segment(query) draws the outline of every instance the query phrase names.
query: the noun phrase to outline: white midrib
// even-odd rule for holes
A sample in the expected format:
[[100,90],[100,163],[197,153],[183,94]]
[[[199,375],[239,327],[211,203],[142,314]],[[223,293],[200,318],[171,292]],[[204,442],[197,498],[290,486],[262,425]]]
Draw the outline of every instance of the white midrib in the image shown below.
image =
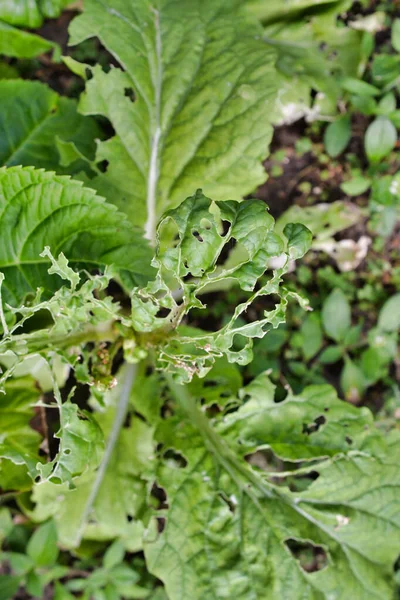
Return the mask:
[[159,175],[159,156],[161,132],[161,103],[162,81],[162,44],[159,17],[159,11],[152,9],[154,13],[154,20],[156,36],[156,57],[157,63],[156,67],[155,94],[155,126],[151,144],[151,151],[147,183],[147,220],[145,226],[145,237],[154,245],[155,243],[157,218],[156,202],[157,198],[157,187]]

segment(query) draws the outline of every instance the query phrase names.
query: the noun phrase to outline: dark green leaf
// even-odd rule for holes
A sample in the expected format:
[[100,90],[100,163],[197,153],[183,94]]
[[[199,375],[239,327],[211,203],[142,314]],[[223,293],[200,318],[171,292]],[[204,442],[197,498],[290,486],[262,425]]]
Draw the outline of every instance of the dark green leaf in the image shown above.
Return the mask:
[[57,48],[57,45],[39,36],[22,31],[0,20],[0,54],[7,56],[21,58],[33,58],[39,55],[54,49]]
[[44,18],[54,18],[58,17],[62,10],[66,5],[71,4],[71,0],[5,0],[0,3],[0,19],[1,19],[13,25],[30,28],[37,28],[42,25]]
[[102,136],[100,129],[92,118],[80,116],[77,112],[77,106],[74,100],[58,96],[53,90],[38,82],[18,80],[2,80],[0,84],[0,129],[5,133],[0,139],[0,165],[9,166],[19,165],[26,166],[33,166],[56,171],[59,175],[74,174],[87,169],[87,162],[81,159],[75,160],[69,168],[60,167],[57,139],[74,143],[81,153],[89,159],[93,158],[95,150],[95,139]]
[[135,281],[146,281],[151,273],[150,262],[150,250],[138,231],[132,228],[114,206],[107,204],[91,190],[84,188],[80,182],[30,168],[0,168],[0,226],[3,232],[0,253],[0,271],[4,272],[3,300],[18,307],[27,293],[36,291],[37,286],[42,286],[48,295],[60,285],[57,278],[48,274],[49,262],[45,256],[40,256],[45,246],[49,246],[55,256],[62,250],[73,265],[85,265],[92,269],[104,264],[112,264]]

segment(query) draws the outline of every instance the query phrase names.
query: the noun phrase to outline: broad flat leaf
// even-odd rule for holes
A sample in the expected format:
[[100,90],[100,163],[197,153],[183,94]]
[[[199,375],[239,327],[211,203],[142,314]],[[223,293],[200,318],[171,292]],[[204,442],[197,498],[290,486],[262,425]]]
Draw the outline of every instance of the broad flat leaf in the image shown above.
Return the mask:
[[[135,224],[146,224],[147,237],[154,237],[157,220],[166,209],[178,203],[200,186],[217,200],[228,198],[240,199],[264,181],[266,177],[261,161],[267,156],[272,131],[268,117],[275,101],[274,54],[262,41],[262,29],[243,8],[239,0],[187,0],[184,4],[158,0],[154,6],[145,0],[112,0],[105,5],[101,0],[86,0],[84,13],[72,22],[70,32],[72,45],[96,35],[125,70],[112,69],[107,74],[96,66],[79,105],[83,114],[102,114],[110,120],[116,132],[116,136],[99,145],[97,159],[109,161],[106,173],[90,183],[126,212]],[[136,99],[131,102],[132,90]]]
[[71,0],[2,0],[0,4],[0,19],[13,25],[30,28],[39,28],[43,22],[44,18],[54,18],[58,17],[64,7],[71,3]]
[[21,58],[33,58],[39,55],[54,49],[57,48],[57,45],[41,37],[21,30],[0,20],[0,54],[7,56]]
[[349,303],[345,295],[339,288],[335,288],[324,302],[322,310],[322,320],[325,331],[329,337],[338,342],[343,341],[343,340],[351,325],[351,311]]
[[77,113],[75,100],[60,97],[52,90],[41,83],[21,80],[6,80],[0,82],[0,128],[4,133],[0,140],[0,165],[9,166],[19,165],[26,166],[33,166],[55,171],[59,174],[74,174],[86,169],[86,163],[82,160],[74,161],[70,167],[66,168],[60,166],[59,154],[56,143],[58,139],[74,143],[79,151],[88,158],[93,158],[95,150],[95,137],[101,137],[101,132],[93,119],[83,117]]
[[[156,482],[166,490],[168,507],[157,515],[164,519],[162,532],[155,525],[148,528],[145,540],[146,561],[150,571],[164,582],[169,600],[234,598],[240,600],[267,600],[303,598],[314,600],[345,600],[349,598],[386,600],[394,595],[390,572],[397,557],[400,522],[398,504],[400,477],[397,466],[398,454],[389,449],[387,462],[367,451],[344,450],[348,406],[335,400],[325,387],[315,394],[318,405],[326,400],[333,416],[332,429],[338,445],[338,454],[332,459],[313,464],[310,469],[280,473],[273,469],[268,473],[250,466],[238,456],[225,437],[217,435],[203,415],[181,391],[176,390],[202,435],[191,425],[185,424],[179,411],[159,433],[159,441],[187,459],[187,466],[161,464]],[[260,426],[258,442],[261,447],[278,445],[282,425],[287,419],[297,428],[313,414],[320,413],[315,404],[312,410],[305,402],[292,400],[271,407],[268,390],[261,385],[256,397],[248,402],[258,402],[258,417],[269,425],[264,434]],[[299,562],[296,547],[322,555],[322,564],[313,572],[306,571]],[[302,492],[286,486],[287,475],[303,477],[311,471],[314,475],[308,488]],[[245,402],[240,427],[241,432],[250,423],[257,426],[256,414],[251,410],[247,419]],[[349,413],[353,426],[360,432],[354,407]],[[330,453],[333,449],[324,448],[328,435],[321,443],[319,454]],[[298,460],[309,452],[306,443],[297,453]],[[309,433],[310,449],[315,451],[312,440],[319,432]],[[291,402],[297,408],[291,415]],[[327,411],[326,416],[328,428],[330,415]],[[280,485],[272,484],[278,479],[282,480]],[[290,441],[289,425],[286,438]]]
[[366,131],[364,143],[365,143],[365,150],[368,158],[371,163],[375,163],[378,162],[388,155],[395,147],[397,140],[397,131],[391,120],[384,116],[380,116],[371,123]]
[[4,272],[5,280],[3,286],[5,301],[19,307],[25,295],[41,285],[48,294],[59,286],[59,279],[47,273],[49,264],[47,256],[39,257],[45,246],[49,246],[55,256],[62,250],[73,265],[86,265],[92,269],[105,264],[113,264],[135,281],[146,280],[151,273],[149,249],[138,231],[132,228],[121,214],[116,211],[114,206],[107,204],[91,190],[84,188],[81,183],[40,170],[14,167],[0,170],[0,228],[1,232],[0,271]]
[[35,415],[33,405],[40,400],[40,392],[36,386],[34,380],[28,377],[14,379],[6,384],[5,394],[0,394],[0,419],[1,423],[0,442],[0,487],[4,490],[27,488],[31,487],[32,481],[37,474],[36,466],[39,459],[39,447],[42,438],[38,432],[32,429],[30,422]]
[[[190,381],[195,373],[201,377],[208,372],[216,359],[224,355],[231,363],[247,364],[252,358],[252,342],[254,338],[262,338],[272,328],[283,322],[289,297],[301,299],[281,286],[282,278],[288,269],[289,260],[300,258],[311,245],[311,233],[304,225],[290,223],[286,225],[281,237],[274,232],[274,220],[268,212],[266,205],[260,200],[246,200],[240,203],[232,200],[214,203],[199,190],[195,195],[188,198],[176,209],[172,209],[165,214],[158,227],[156,254],[152,264],[158,271],[156,278],[144,289],[135,288],[131,293],[132,323],[135,330],[141,332],[157,332],[161,333],[158,348],[158,367],[173,371],[182,381]],[[179,325],[183,317],[192,308],[205,308],[197,295],[208,286],[226,280],[236,282],[243,290],[252,293],[247,300],[238,305],[227,324],[215,333],[192,331],[172,333]],[[264,310],[258,319],[240,324],[240,318],[245,319],[248,308],[260,298],[274,294],[280,297],[279,303],[273,305],[270,310]],[[217,267],[217,262],[223,250],[235,242],[243,249],[242,258],[231,268]],[[278,256],[281,267],[271,272],[267,261]],[[256,282],[267,272],[268,277],[254,293]],[[182,293],[182,302],[176,300],[173,291],[178,288]],[[172,246],[170,239],[172,230],[177,234]],[[222,232],[222,222],[228,227],[226,233]],[[158,316],[161,310],[166,311],[166,316]],[[170,336],[165,337],[165,332],[171,332]],[[163,237],[166,230],[167,240]]]
[[351,450],[373,451],[378,454],[384,444],[377,430],[374,436],[373,418],[369,410],[355,408],[338,399],[334,388],[326,385],[315,385],[307,388],[299,395],[290,395],[282,402],[276,403],[274,397],[275,387],[265,374],[261,374],[254,381],[241,391],[241,398],[249,398],[237,411],[226,415],[219,429],[230,442],[238,454],[244,456],[261,448],[269,447],[279,458],[289,461],[308,460],[330,456]]
[[[76,547],[82,539],[93,540],[109,540],[117,537],[122,539],[131,552],[140,550],[142,526],[136,519],[143,508],[146,497],[147,480],[152,474],[154,467],[153,428],[133,414],[129,425],[122,429],[98,493],[88,516],[88,522],[81,522],[94,483],[95,473],[93,469],[74,481],[75,489],[68,489],[66,484],[60,486],[50,482],[34,486],[33,499],[36,504],[34,518],[40,520],[53,516],[56,522],[59,540],[63,547]],[[115,404],[119,398],[121,386],[117,385],[104,399],[109,409],[103,414],[96,413],[96,419],[106,439],[109,435],[115,414]],[[149,394],[143,392],[144,387],[138,397],[138,406],[152,402],[151,392],[157,393],[157,389],[148,390]],[[122,371],[118,375],[118,381],[124,380]]]
[[347,5],[351,4],[350,0],[286,0],[283,2],[280,0],[247,0],[249,8],[266,25],[270,22],[291,20],[296,16],[303,11],[313,11],[318,15],[324,10],[328,11],[333,9],[338,12],[344,10]]

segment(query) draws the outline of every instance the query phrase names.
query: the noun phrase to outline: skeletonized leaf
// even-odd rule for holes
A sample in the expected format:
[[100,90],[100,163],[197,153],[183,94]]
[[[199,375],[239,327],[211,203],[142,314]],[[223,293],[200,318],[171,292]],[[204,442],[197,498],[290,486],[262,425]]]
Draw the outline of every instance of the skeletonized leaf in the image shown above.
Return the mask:
[[[133,327],[137,332],[160,332],[158,364],[163,369],[171,370],[183,381],[190,381],[194,374],[205,376],[217,357],[225,355],[231,363],[247,364],[252,358],[252,342],[254,338],[262,338],[272,327],[276,327],[284,320],[287,303],[290,297],[301,299],[281,286],[283,275],[287,272],[290,259],[300,258],[311,245],[311,232],[302,224],[287,224],[281,237],[274,232],[274,220],[261,200],[247,200],[239,202],[231,200],[214,203],[199,190],[195,195],[188,198],[177,208],[167,212],[159,223],[156,254],[152,264],[158,269],[157,277],[144,289],[135,288],[131,295]],[[247,300],[238,305],[227,324],[215,333],[204,333],[194,330],[165,336],[165,332],[171,332],[178,327],[183,317],[192,308],[205,308],[198,295],[208,286],[226,280],[232,280],[245,291],[251,293]],[[262,297],[277,294],[280,302],[271,305],[269,310],[264,310],[259,318],[240,322],[240,318],[245,319],[247,310]],[[235,243],[243,248],[242,259],[231,268],[217,267],[218,260],[224,249],[230,248]],[[274,257],[279,257],[282,267],[271,272],[267,262]],[[255,285],[264,274],[268,274],[258,290],[254,292]],[[182,302],[176,301],[175,289],[182,291]],[[171,244],[171,232],[175,233],[175,241]],[[222,231],[223,222],[227,228],[226,232]]]
[[153,6],[145,0],[113,0],[105,4],[99,0],[86,0],[84,13],[72,22],[70,43],[75,44],[95,35],[117,59],[125,71],[113,68],[106,75],[99,66],[94,68],[79,108],[85,114],[102,114],[111,121],[117,135],[99,146],[97,159],[110,161],[107,172],[92,181],[92,185],[127,213],[135,224],[146,224],[147,236],[153,238],[157,220],[165,210],[178,203],[200,186],[217,200],[242,197],[266,180],[262,160],[266,157],[271,136],[268,114],[274,103],[275,90],[273,53],[262,41],[262,28],[244,9],[239,0],[188,0],[183,7],[178,3],[161,0]]

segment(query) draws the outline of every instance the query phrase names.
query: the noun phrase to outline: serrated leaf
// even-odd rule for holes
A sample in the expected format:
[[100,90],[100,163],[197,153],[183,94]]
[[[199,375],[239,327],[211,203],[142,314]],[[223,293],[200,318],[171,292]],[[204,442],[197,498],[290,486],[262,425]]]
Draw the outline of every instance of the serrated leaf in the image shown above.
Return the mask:
[[3,232],[0,253],[0,270],[4,273],[3,300],[18,307],[27,293],[34,292],[39,285],[49,294],[60,286],[57,278],[48,274],[49,261],[39,256],[45,246],[49,246],[53,254],[58,255],[62,250],[72,265],[90,268],[111,264],[134,281],[146,280],[150,275],[150,252],[139,231],[132,228],[120,213],[116,212],[115,207],[106,203],[91,190],[84,188],[80,182],[39,170],[14,167],[0,170],[0,205],[1,211],[0,226]]
[[[350,450],[351,444],[345,442],[346,428],[339,426],[345,423],[350,413],[353,424],[367,442],[368,433],[358,430],[357,410],[332,398],[330,407],[338,420],[336,425],[337,439],[349,447],[344,457],[339,448],[335,458],[313,464],[310,470],[300,470],[296,476],[304,475],[312,471],[317,478],[303,493],[287,486],[287,474],[274,469],[268,473],[252,467],[234,453],[239,445],[232,447],[223,432],[229,433],[229,425],[222,424],[220,437],[194,406],[191,399],[176,389],[176,395],[200,430],[182,422],[182,415],[179,412],[160,433],[160,441],[186,458],[187,466],[180,468],[161,464],[156,481],[167,493],[168,510],[160,511],[159,517],[165,519],[163,530],[149,526],[145,538],[145,554],[149,570],[163,581],[170,600],[234,597],[239,600],[275,600],[277,598],[343,599],[368,597],[384,600],[391,597],[394,583],[390,581],[389,572],[398,555],[398,536],[400,526],[396,499],[400,484],[396,458],[389,453],[387,462],[382,459],[383,437],[372,430],[372,439],[378,436],[380,440],[378,455],[374,456],[374,443],[366,453]],[[263,415],[263,404],[268,413],[268,434],[265,437],[260,427],[258,443],[273,444],[287,418],[292,400],[305,417],[310,409],[307,402],[296,404],[294,399],[282,404],[270,405],[267,391],[263,397],[263,386],[258,389],[259,415]],[[302,568],[293,546],[321,553],[324,562],[312,572]],[[314,399],[322,403],[328,388],[320,388]],[[240,429],[246,430],[247,422],[244,403]],[[255,426],[259,422],[252,410],[248,416]],[[297,453],[298,459],[307,451],[306,447]],[[298,428],[298,413],[293,421]],[[328,449],[322,441],[322,453]],[[281,485],[272,484],[279,477]],[[320,432],[308,434],[312,445],[312,436]]]
[[60,166],[57,139],[73,142],[81,153],[89,159],[93,158],[95,151],[95,138],[102,137],[102,132],[94,120],[77,114],[77,103],[71,99],[61,97],[48,87],[38,82],[18,80],[2,80],[0,84],[0,128],[4,133],[0,140],[0,165],[9,166],[33,166],[56,171],[59,175],[74,174],[87,170],[87,162],[81,159],[75,161],[67,168]]
[[39,459],[39,447],[42,439],[39,433],[29,425],[34,416],[34,404],[40,400],[40,392],[31,378],[25,377],[23,378],[16,378],[6,384],[5,394],[0,394],[0,418],[1,422],[0,445],[0,487],[5,490],[29,488],[37,473],[36,466]]
[[[273,232],[274,222],[263,202],[258,200],[246,200],[240,203],[232,200],[214,203],[199,190],[195,195],[188,198],[177,208],[167,212],[159,224],[156,254],[152,264],[158,269],[157,277],[144,289],[134,288],[131,297],[133,326],[136,331],[146,333],[154,331],[160,333],[158,348],[158,367],[172,371],[183,381],[190,381],[194,375],[204,376],[217,358],[225,355],[229,362],[243,364],[250,362],[252,357],[252,338],[262,338],[271,329],[283,322],[288,301],[291,297],[304,304],[299,296],[281,287],[282,276],[287,272],[290,259],[300,258],[311,245],[311,231],[301,224],[287,224],[282,237]],[[215,333],[205,333],[194,331],[173,334],[184,316],[192,308],[204,308],[198,296],[208,285],[225,280],[234,280],[244,291],[253,292],[247,300],[238,305],[227,324]],[[239,321],[256,299],[276,293],[281,299],[271,310],[265,310],[259,318],[243,324]],[[234,243],[245,249],[241,259],[231,268],[217,267],[217,262],[223,250]],[[271,272],[267,262],[277,256],[282,267]],[[258,280],[266,273],[267,278],[256,292],[253,291]],[[182,302],[176,302],[173,289],[179,289],[182,293]],[[171,245],[171,231],[176,232],[176,240]],[[158,316],[162,309],[166,312],[166,316]],[[223,222],[227,227],[226,234],[222,230]]]
[[342,342],[351,324],[351,311],[349,303],[345,295],[339,288],[335,288],[324,302],[322,310],[322,320],[325,331],[329,337],[338,342]]
[[[229,197],[239,199],[266,180],[262,162],[267,155],[272,130],[268,120],[268,107],[273,107],[275,91],[273,53],[262,41],[262,28],[243,8],[238,0],[228,3],[221,0],[191,0],[185,3],[185,10],[178,4],[162,0],[154,7],[144,0],[113,0],[105,5],[99,0],[87,0],[83,15],[74,20],[71,26],[71,43],[76,44],[90,37],[97,36],[105,47],[116,57],[125,70],[112,69],[107,74],[95,66],[79,108],[85,114],[102,114],[110,120],[116,132],[115,136],[99,146],[97,159],[110,161],[107,172],[92,181],[92,185],[127,213],[135,224],[146,224],[147,237],[153,238],[157,220],[166,209],[178,203],[200,186],[217,200]],[[128,97],[134,91],[134,102]]]
[[45,18],[54,18],[58,17],[64,7],[71,3],[71,0],[3,0],[0,5],[0,19],[13,25],[30,28],[37,28],[41,26]]
[[19,30],[19,29],[0,20],[0,54],[6,56],[21,58],[32,58],[49,51],[58,48],[57,44],[49,41],[39,36]]

